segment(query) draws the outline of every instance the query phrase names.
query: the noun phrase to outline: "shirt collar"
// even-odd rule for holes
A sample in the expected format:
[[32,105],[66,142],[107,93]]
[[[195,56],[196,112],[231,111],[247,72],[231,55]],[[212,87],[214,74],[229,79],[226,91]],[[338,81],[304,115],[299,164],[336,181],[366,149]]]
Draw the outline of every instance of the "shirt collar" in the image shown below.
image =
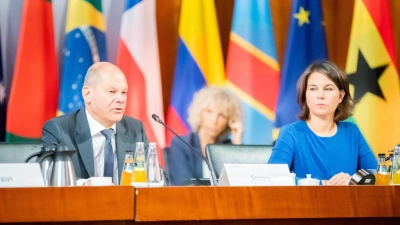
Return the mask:
[[[102,130],[106,129],[108,128],[106,128],[91,116],[87,109],[84,110],[86,110],[86,114],[90,130],[91,134],[91,136],[95,136],[94,135],[101,132]],[[116,132],[116,125],[115,122],[111,127],[113,130],[114,135]]]

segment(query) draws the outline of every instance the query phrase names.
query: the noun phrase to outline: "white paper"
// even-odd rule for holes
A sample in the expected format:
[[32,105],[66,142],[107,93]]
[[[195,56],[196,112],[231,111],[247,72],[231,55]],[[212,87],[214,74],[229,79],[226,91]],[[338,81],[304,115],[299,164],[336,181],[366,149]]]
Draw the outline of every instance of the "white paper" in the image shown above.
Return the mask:
[[4,163],[0,165],[0,187],[43,187],[45,186],[40,167],[39,163]]
[[295,185],[295,174],[290,173],[288,166],[285,164],[224,164],[217,186],[291,186]]

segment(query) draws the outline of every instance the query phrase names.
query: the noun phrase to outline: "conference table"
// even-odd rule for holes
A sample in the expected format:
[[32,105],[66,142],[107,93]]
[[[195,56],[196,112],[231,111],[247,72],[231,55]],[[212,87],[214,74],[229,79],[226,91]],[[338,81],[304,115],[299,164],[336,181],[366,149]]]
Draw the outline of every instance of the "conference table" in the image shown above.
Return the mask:
[[302,224],[400,224],[400,186],[278,186],[256,187],[218,187],[196,186],[149,188],[136,188],[129,186],[107,186],[103,187],[55,187],[21,188],[0,188],[0,223],[43,224],[93,224],[134,224],[138,223],[149,224],[276,224],[280,225],[289,224],[293,225]]

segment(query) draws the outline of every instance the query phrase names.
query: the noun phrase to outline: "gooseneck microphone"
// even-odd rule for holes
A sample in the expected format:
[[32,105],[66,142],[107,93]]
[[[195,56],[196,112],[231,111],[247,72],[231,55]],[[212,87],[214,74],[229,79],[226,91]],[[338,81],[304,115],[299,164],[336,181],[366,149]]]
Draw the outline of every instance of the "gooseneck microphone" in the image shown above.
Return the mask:
[[161,120],[159,116],[155,114],[152,114],[152,118],[157,122],[161,124],[171,132],[185,144],[197,154],[205,161],[207,165],[211,175],[211,179],[210,180],[211,186],[215,186],[214,180],[215,181],[216,181],[216,177],[214,172],[212,168],[206,158],[199,152],[193,147],[185,141],[175,132]]

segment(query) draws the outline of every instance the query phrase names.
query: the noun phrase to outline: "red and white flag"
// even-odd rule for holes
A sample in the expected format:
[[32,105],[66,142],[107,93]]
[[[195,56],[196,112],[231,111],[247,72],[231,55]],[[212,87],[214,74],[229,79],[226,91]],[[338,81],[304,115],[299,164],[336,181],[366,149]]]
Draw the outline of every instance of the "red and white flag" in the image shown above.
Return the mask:
[[[133,117],[142,121],[150,142],[156,142],[159,150],[165,147],[165,131],[164,127],[152,120],[151,116],[153,113],[159,115],[162,120],[164,120],[162,92],[159,58],[156,21],[156,0],[127,0],[125,10],[122,16],[119,50],[117,62],[117,66],[123,71],[126,76],[129,88],[127,97],[128,101],[125,115]],[[158,152],[160,164],[163,164],[162,151]]]

